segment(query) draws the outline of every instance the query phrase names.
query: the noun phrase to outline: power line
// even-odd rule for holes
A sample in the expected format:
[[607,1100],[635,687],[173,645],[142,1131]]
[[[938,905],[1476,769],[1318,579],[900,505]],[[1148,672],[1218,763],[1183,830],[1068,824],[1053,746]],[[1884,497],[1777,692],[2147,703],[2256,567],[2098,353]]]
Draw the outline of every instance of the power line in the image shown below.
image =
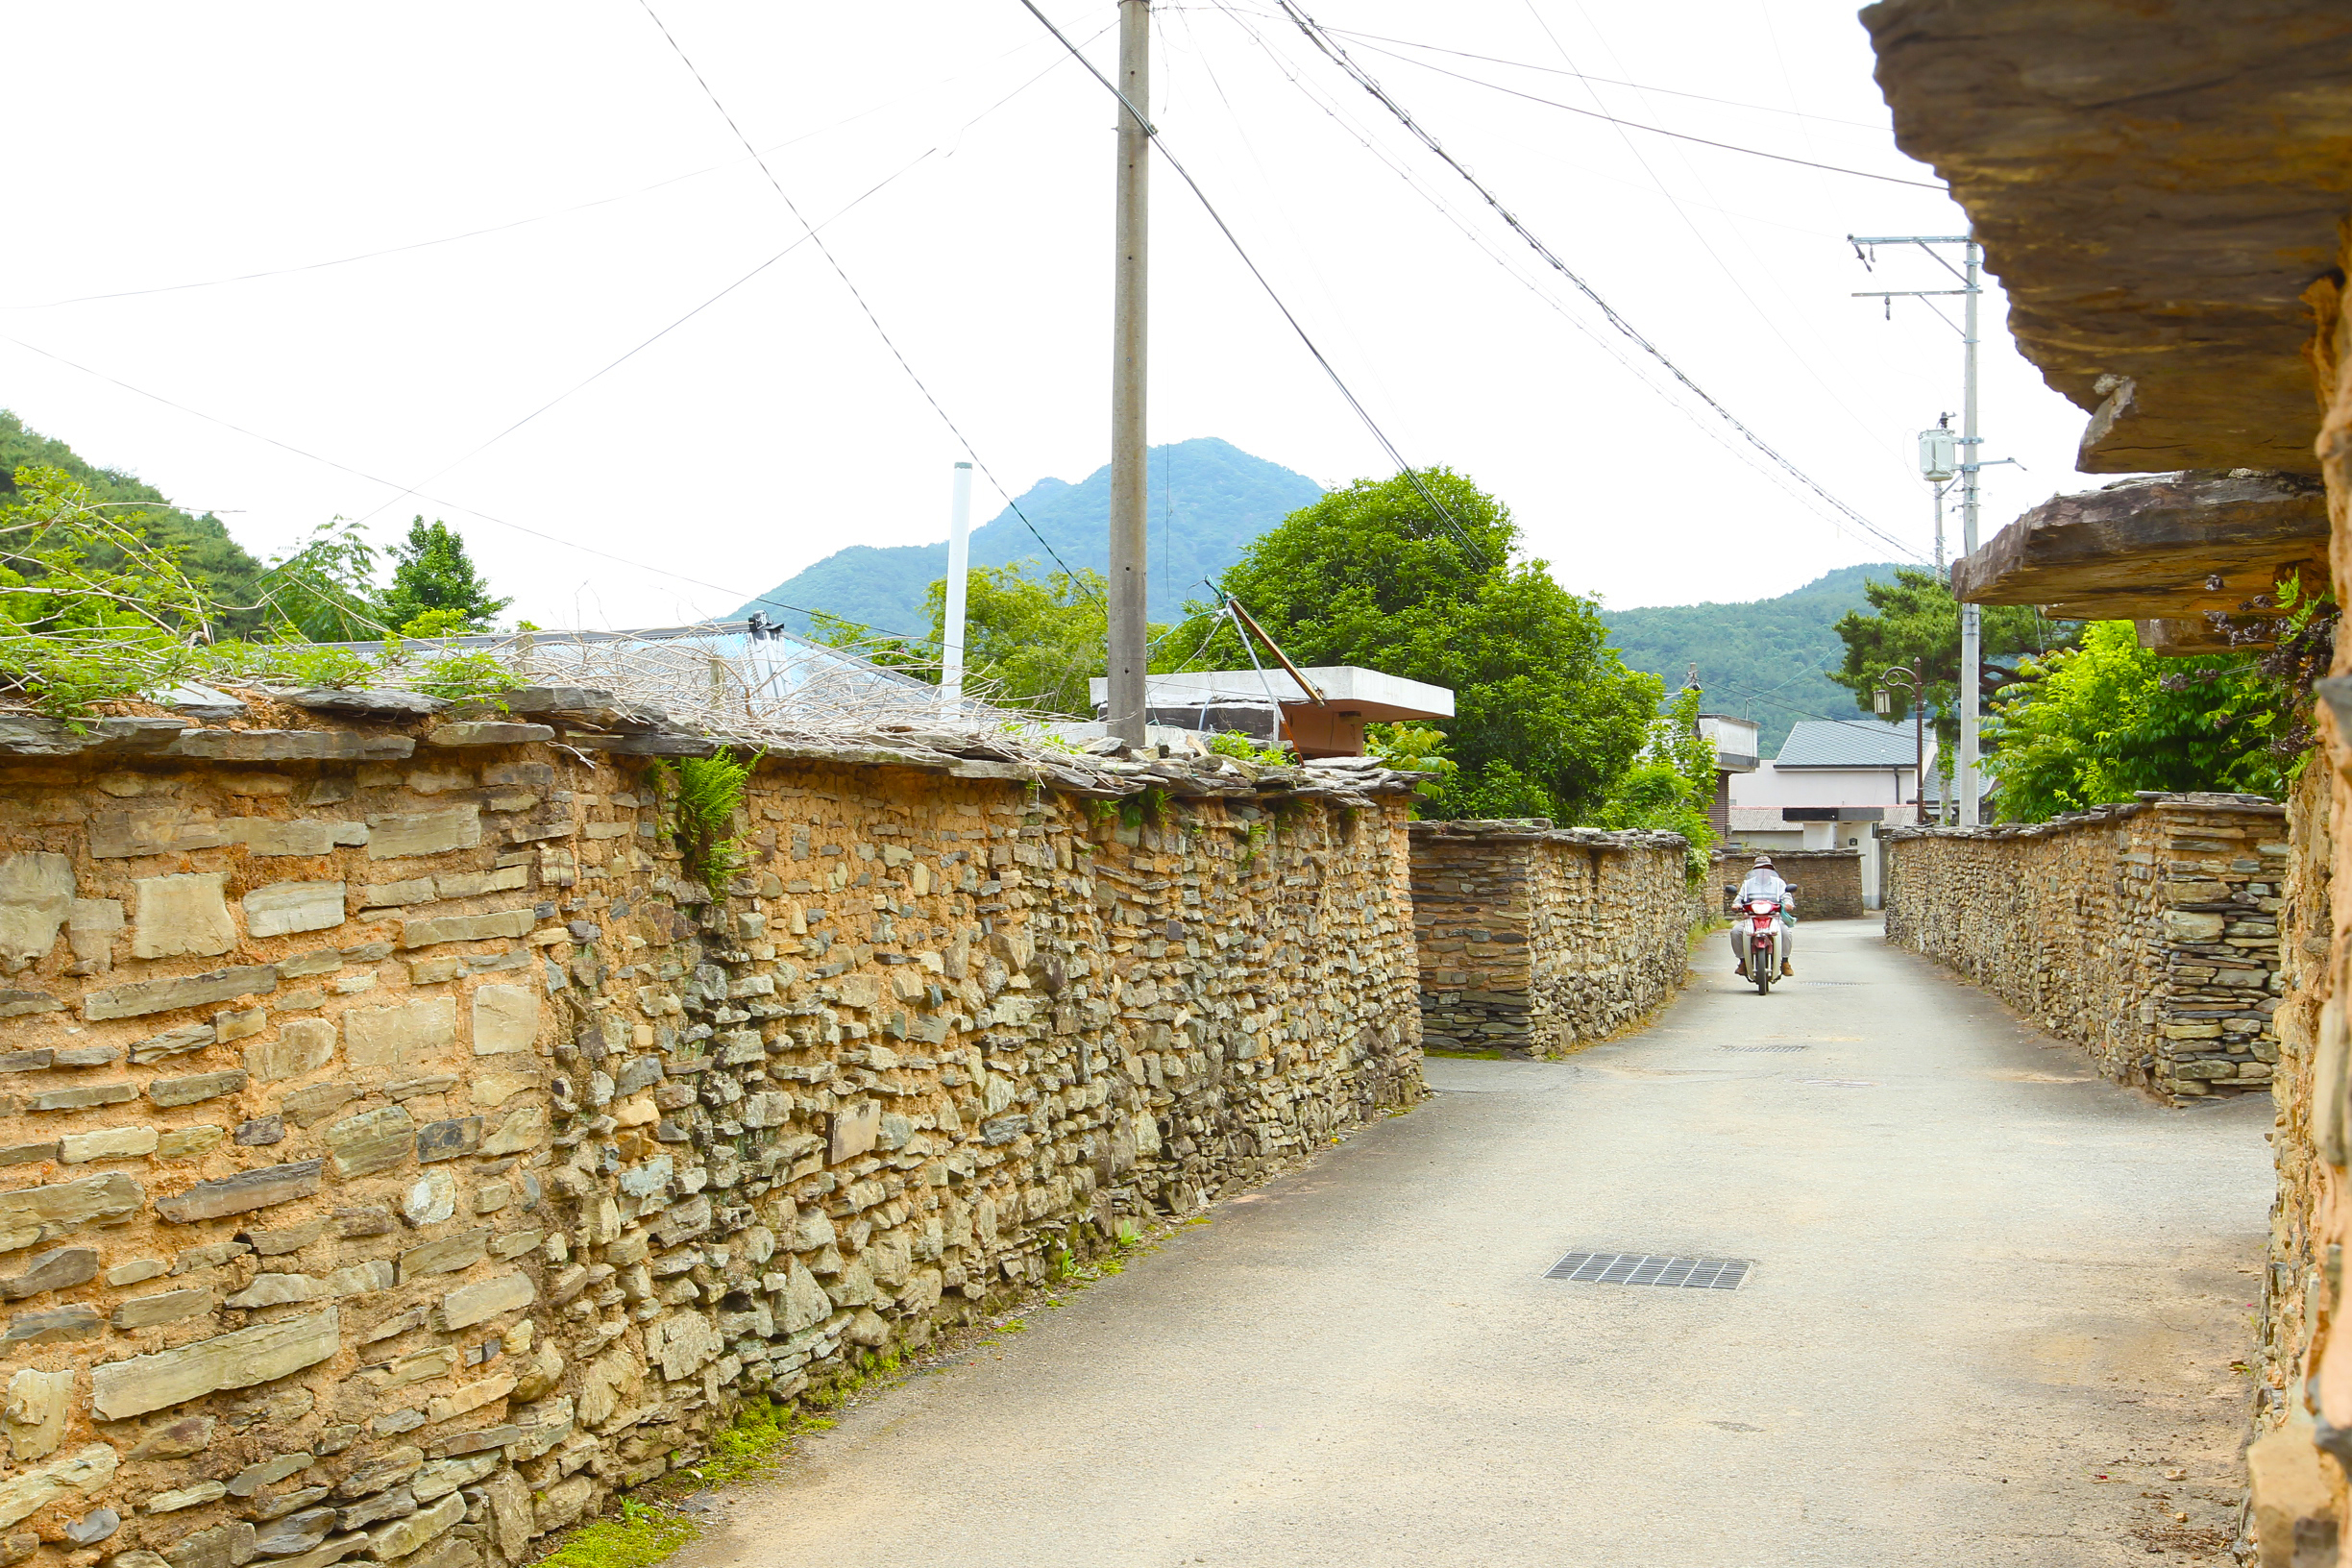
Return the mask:
[[[776,264],[800,246],[816,238],[817,229],[812,229],[691,309],[571,387],[434,472],[379,504],[356,520],[362,523],[467,462],[626,362]],[[938,148],[930,148],[830,215],[818,228],[829,226],[933,156]]]
[[[746,283],[871,197],[941,151],[935,145],[905,164],[739,279],[570,388],[423,479],[362,515],[357,521],[364,523],[404,497],[453,470],[591,384]],[[956,138],[1041,80],[1064,62],[1058,56],[1047,66],[956,129]]]
[[[344,257],[210,279],[79,296],[31,304],[0,305],[3,309],[38,309],[208,288],[324,270],[499,233],[646,195],[733,166],[732,159],[674,175],[649,184],[526,217],[424,240],[406,242]],[[766,148],[771,153],[820,136],[890,109],[917,94],[904,94]],[[1046,68],[959,129],[959,135],[1041,79],[1061,63],[1059,57]],[[1024,44],[1004,52],[998,60],[1032,46]],[[950,76],[931,86],[943,86],[959,78]]]
[[1150,117],[1079,50],[1032,0],[1019,2],[1115,97],[1187,185],[1328,378],[1384,451],[1473,557],[1490,570],[1501,566],[1437,499],[1350,388],[1262,271],[1197,182],[1172,151]]
[[[8,334],[0,333],[0,340],[177,411],[375,484],[392,487],[396,482],[180,403]],[[417,490],[413,493],[422,501],[551,543],[729,597],[741,591],[588,546],[573,538],[543,530]],[[756,594],[752,600],[808,616],[827,613]]]
[[1064,559],[1019,506],[1017,499],[1003,485],[901,352],[839,260],[788,194],[759,150],[752,143],[648,0],[640,0],[644,10],[729,128],[751,156],[778,196],[839,278],[897,363],[990,483],[1001,494],[1018,518],[1066,574],[1099,602],[1091,588]]
[[[1661,195],[1665,197],[1692,235],[1752,311],[1754,317],[1782,343],[1792,358],[1866,438],[1902,465],[1907,478],[1910,472],[1908,462],[1874,429],[1850,408],[1836,387],[1816,369],[1756,300],[1739,272],[1727,263],[1697,221],[1660,177],[1628,133],[1629,125],[1620,124],[1616,130],[1626,148]],[[1522,0],[1530,15],[1574,75],[1574,61],[1533,0]],[[1605,51],[1607,40],[1578,0],[1578,8]],[[1705,182],[1683,155],[1683,165],[1706,189]],[[1594,103],[1602,103],[1599,93],[1593,92]],[[1769,279],[1769,270],[1761,267],[1757,270]]]
[[1746,103],[1592,75],[1570,68],[1566,70],[1409,40],[1406,40],[1341,28],[1328,28],[1334,36],[1390,44],[1554,75],[1565,75],[1583,81],[1684,98],[1759,112],[1767,112],[1883,133],[1883,126]]
[[1599,110],[1580,108],[1470,76],[1372,45],[1365,45],[1371,52],[1469,84],[1579,115],[1606,121],[1624,130],[1641,131],[1676,139],[1818,170],[1945,192],[1948,186],[1828,164],[1706,138],[1626,119]]
[[1705,391],[1548,247],[1494,193],[1458,160],[1337,43],[1291,0],[1276,1],[1314,46],[1384,106],[1431,151],[1468,183],[1522,239],[1599,308],[1612,327],[1661,364],[1675,380],[1704,404],[1764,455],[1876,539],[1917,560],[1923,559],[1917,551],[1883,530],[1824,488]]
[[1637,383],[1692,425],[1696,431],[1840,531],[1859,539],[1851,528],[1794,484],[1783,472],[1763,462],[1752,448],[1729,435],[1721,423],[1704,417],[1685,400],[1678,399],[1624,351],[1614,337],[1602,333],[1569,308],[1548,287],[1538,275],[1528,271],[1500,250],[1415,170],[1392,156],[1355,118],[1294,67],[1288,59],[1253,26],[1247,15],[1234,6],[1215,0],[1216,7],[1264,54],[1284,79],[1438,214],[1455,227],[1467,241],[1620,367]]

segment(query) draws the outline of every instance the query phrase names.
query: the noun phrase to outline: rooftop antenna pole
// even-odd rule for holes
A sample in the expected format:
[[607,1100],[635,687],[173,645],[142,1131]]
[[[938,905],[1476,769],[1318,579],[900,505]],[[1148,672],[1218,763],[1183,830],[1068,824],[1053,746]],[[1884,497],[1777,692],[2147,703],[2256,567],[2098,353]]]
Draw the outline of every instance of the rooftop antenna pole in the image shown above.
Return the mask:
[[967,460],[954,463],[951,508],[951,531],[949,540],[943,635],[943,672],[941,685],[941,715],[943,722],[953,723],[961,719],[965,662],[969,524],[972,464]]
[[1146,391],[1149,131],[1139,116],[1148,109],[1150,0],[1120,0],[1119,117],[1117,122],[1115,279],[1106,732],[1133,747],[1145,744],[1147,712],[1147,505]]

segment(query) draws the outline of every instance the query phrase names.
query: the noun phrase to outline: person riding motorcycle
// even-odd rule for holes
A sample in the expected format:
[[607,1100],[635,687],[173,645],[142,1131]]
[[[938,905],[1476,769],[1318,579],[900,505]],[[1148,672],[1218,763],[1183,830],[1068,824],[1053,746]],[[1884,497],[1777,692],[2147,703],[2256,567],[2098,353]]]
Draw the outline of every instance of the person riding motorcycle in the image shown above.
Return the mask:
[[[1735,907],[1744,910],[1750,901],[1758,899],[1778,901],[1781,912],[1781,946],[1785,955],[1781,968],[1783,976],[1794,975],[1793,953],[1796,916],[1793,894],[1779,876],[1769,855],[1759,854],[1754,860],[1751,870],[1735,894]],[[1745,977],[1747,968],[1743,928],[1735,923],[1729,936],[1735,959],[1735,974]]]

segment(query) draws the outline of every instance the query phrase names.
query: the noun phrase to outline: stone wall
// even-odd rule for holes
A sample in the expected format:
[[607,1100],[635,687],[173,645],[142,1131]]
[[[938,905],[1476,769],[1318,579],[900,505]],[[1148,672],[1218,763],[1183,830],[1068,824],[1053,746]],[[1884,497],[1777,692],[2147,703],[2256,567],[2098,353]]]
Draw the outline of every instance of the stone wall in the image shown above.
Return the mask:
[[1403,780],[1376,770],[1094,760],[1058,768],[912,735],[862,751],[802,750],[759,766],[738,820],[747,860],[720,902],[680,863],[647,753],[709,750],[574,694],[536,704],[553,723],[402,722],[360,698],[312,694],[367,719],[331,729],[288,710],[266,731],[117,719],[80,738],[35,720],[0,719],[0,1562],[225,1568],[260,1556],[307,1568],[353,1556],[435,1568],[514,1563],[622,1488],[694,1459],[744,1392],[796,1393],[862,1349],[915,1343],[1130,1215],[1187,1210],[1420,1092]]
[[1686,974],[1691,922],[1684,840],[1677,834],[1554,828],[1539,819],[1517,821],[1414,822],[1411,826],[1411,893],[1420,966],[1420,1013],[1425,1041],[1432,1047],[1547,1056],[1609,1037],[1647,1015],[1675,992]]
[[2052,1033],[2083,1044],[2106,1075],[2177,1099],[2267,1089],[2280,1049],[2271,1017],[2279,1003],[2279,924],[2289,863],[2283,808],[2254,796],[2172,794],[2056,819],[2047,823],[1970,829],[1906,828],[1890,836],[1887,938],[1935,959],[1997,994]]
[[[1859,919],[1867,913],[1863,894],[1860,850],[1852,849],[1770,850],[1776,869],[1785,881],[1797,887],[1796,903],[1800,920]],[[1752,867],[1753,851],[1719,851],[1713,856],[1710,882],[1717,889],[1723,915],[1731,914],[1731,895],[1721,889],[1737,887]]]
[[[2298,909],[2287,932],[2293,974],[2290,1003],[2282,1011],[2282,1065],[2272,1142],[2280,1179],[2264,1302],[2262,1435],[2249,1447],[2250,1518],[2268,1562],[2289,1560],[2272,1548],[2283,1541],[2352,1542],[2352,1505],[2344,1480],[2352,1465],[2352,1351],[2334,1342],[2344,1331],[2343,1246],[2352,1237],[2345,1167],[2352,1163],[2352,1018],[2346,1018],[2347,964],[2352,964],[2352,907],[2331,896],[2333,883],[2352,871],[2352,640],[2338,632],[2332,669],[2315,711],[2320,743],[2305,774],[2313,798],[2297,796],[2295,884],[2314,890],[2309,911]],[[2352,316],[2345,312],[2340,272],[2315,282],[2303,298],[2318,319],[2307,353],[2324,414],[2315,445],[2327,491],[2334,586],[2340,604],[2352,590]],[[2339,258],[2352,263],[2352,243]]]
[[2330,1175],[2314,1143],[2315,1047],[2335,990],[2327,962],[2332,915],[2327,769],[2310,765],[2288,799],[2288,840],[2291,849],[2282,917],[2280,969],[2282,1002],[2274,1017],[2280,1054],[2272,1083],[2276,1113],[2271,1139],[2280,1188],[2271,1212],[2270,1243],[2261,1323],[2261,1362],[2256,1405],[2258,1427],[2278,1427],[2299,1408],[2300,1369],[2315,1316],[2325,1295],[2318,1274],[2323,1252],[2317,1236]]

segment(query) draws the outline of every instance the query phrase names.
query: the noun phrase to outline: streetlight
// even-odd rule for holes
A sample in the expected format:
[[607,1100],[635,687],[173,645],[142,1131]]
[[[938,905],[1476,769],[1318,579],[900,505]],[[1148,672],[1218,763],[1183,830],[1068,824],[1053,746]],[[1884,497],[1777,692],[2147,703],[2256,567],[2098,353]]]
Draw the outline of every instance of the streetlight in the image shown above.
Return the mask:
[[1924,821],[1923,758],[1923,705],[1921,700],[1922,687],[1916,672],[1908,667],[1898,665],[1887,668],[1873,693],[1873,708],[1875,715],[1883,719],[1891,716],[1892,695],[1890,688],[1908,693],[1915,723],[1915,803],[1920,821]]

